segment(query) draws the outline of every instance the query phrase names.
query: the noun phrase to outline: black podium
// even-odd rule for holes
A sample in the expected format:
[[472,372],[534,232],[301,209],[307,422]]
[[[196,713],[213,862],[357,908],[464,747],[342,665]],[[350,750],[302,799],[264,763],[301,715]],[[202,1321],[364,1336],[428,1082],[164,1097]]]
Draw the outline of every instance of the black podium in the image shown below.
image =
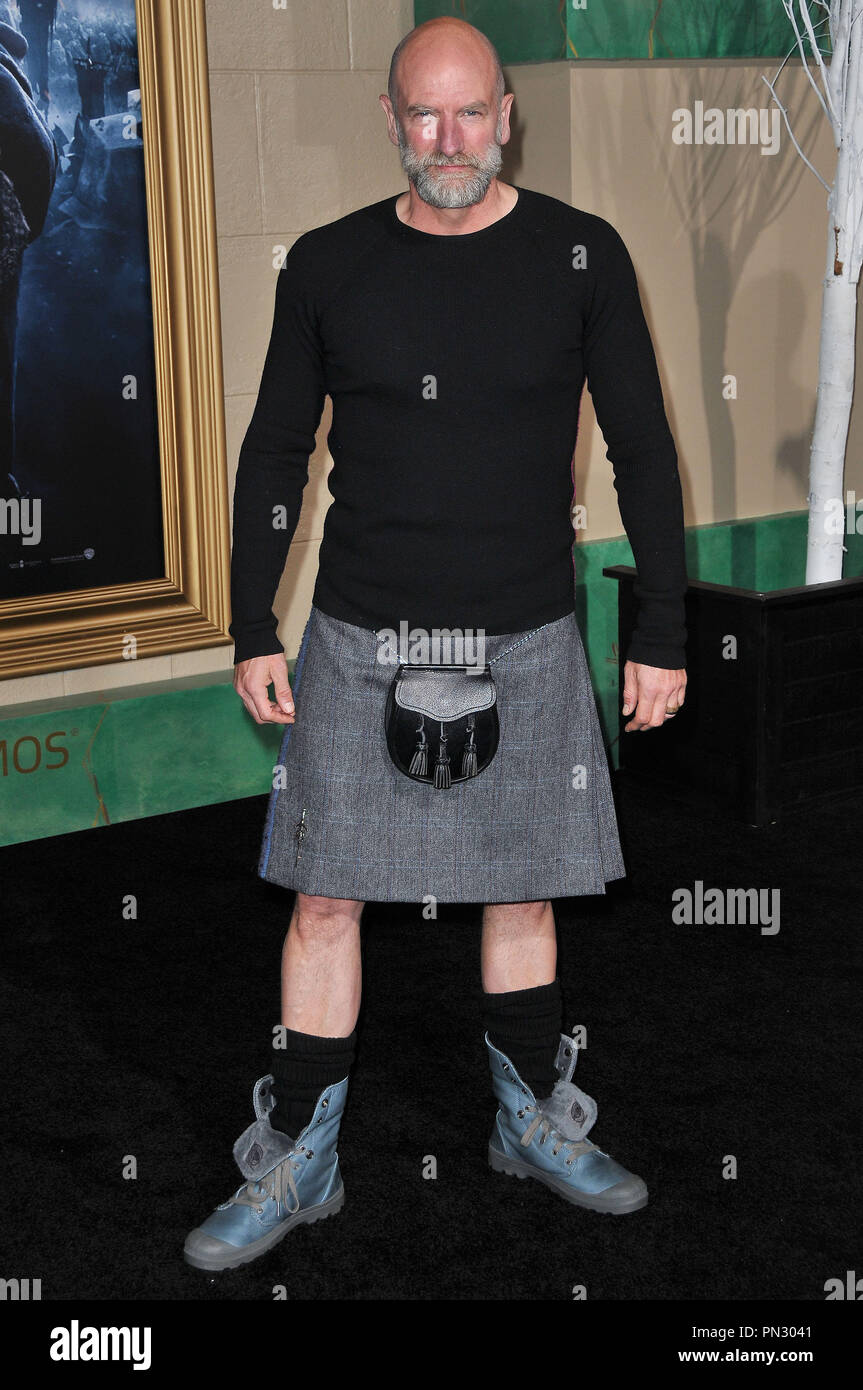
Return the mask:
[[[863,576],[817,585],[763,592],[691,580],[686,597],[688,687],[684,710],[658,731],[624,733],[625,719],[620,720],[620,767],[623,774],[678,793],[694,804],[712,807],[756,827],[780,820],[785,812],[863,790]],[[619,649],[625,655],[635,619],[634,567],[618,565],[605,568],[602,573],[618,581]]]

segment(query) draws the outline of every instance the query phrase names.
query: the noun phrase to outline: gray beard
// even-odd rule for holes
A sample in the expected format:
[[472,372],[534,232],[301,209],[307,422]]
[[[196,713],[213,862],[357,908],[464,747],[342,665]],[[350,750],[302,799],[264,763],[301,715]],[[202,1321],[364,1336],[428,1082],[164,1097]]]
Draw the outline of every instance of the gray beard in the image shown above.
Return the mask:
[[402,166],[418,195],[425,203],[438,208],[463,208],[479,202],[483,199],[491,183],[502,167],[502,150],[499,143],[492,143],[483,159],[464,154],[463,161],[474,166],[472,173],[466,174],[463,170],[448,176],[434,173],[435,169],[445,167],[434,163],[435,155],[430,162],[428,157],[417,156],[403,140],[401,128],[399,131],[399,148]]

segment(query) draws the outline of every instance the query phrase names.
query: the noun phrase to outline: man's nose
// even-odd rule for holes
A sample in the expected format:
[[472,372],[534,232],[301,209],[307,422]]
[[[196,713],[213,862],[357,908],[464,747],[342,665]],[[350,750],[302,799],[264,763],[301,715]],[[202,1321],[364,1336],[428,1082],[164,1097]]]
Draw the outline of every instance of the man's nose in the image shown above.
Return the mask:
[[452,117],[441,116],[439,120],[437,135],[438,139],[439,151],[449,158],[460,152],[462,144],[462,135],[457,120]]

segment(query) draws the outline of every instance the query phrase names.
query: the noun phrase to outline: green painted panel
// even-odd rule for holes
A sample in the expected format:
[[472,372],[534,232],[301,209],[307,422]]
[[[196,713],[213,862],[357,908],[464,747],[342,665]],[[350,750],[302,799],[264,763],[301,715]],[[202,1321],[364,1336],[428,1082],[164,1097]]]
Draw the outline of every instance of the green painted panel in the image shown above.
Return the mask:
[[565,59],[568,49],[564,0],[415,0],[414,11],[416,25],[440,15],[453,15],[471,22],[493,41],[503,64],[551,61]]
[[0,721],[0,845],[7,844],[268,792],[281,738],[280,726],[257,726],[247,713],[229,681],[202,686],[128,698],[105,698],[94,704],[18,713]]
[[[794,45],[794,33],[780,0],[414,0],[415,24],[440,15],[455,15],[477,26],[495,43],[503,63],[551,61],[567,58],[618,60],[654,58],[668,60],[701,58],[784,57]],[[823,48],[827,47],[822,14],[810,0],[810,11]]]

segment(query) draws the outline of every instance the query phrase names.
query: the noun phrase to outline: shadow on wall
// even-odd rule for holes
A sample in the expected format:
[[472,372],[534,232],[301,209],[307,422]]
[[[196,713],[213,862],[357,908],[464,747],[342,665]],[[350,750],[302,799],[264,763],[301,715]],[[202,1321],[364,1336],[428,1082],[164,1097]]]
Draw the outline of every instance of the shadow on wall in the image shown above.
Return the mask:
[[[712,515],[716,521],[736,518],[739,512],[738,467],[769,472],[791,470],[805,493],[809,459],[806,432],[787,439],[769,458],[738,457],[740,422],[727,386],[729,318],[754,248],[762,231],[784,217],[803,180],[812,178],[786,134],[775,154],[762,155],[763,136],[731,151],[722,143],[674,144],[670,111],[657,94],[656,73],[639,67],[621,102],[619,83],[605,108],[598,99],[590,110],[590,157],[595,188],[616,188],[641,151],[642,167],[651,169],[654,197],[670,210],[669,241],[681,249],[681,288],[693,284],[698,323],[700,400],[686,402],[687,415],[702,411],[709,458],[697,471],[709,473]],[[719,108],[722,112],[768,111],[772,104],[759,72],[733,66],[674,70],[673,109]],[[803,281],[788,272],[757,282],[757,291],[748,291],[752,307],[776,322],[774,386],[786,400],[792,393],[781,373],[802,332]],[[807,84],[794,121],[796,137],[810,151],[824,119],[816,98]],[[668,418],[680,451],[674,395],[666,388],[662,357],[675,349],[657,338],[650,309],[650,284],[639,281],[642,302],[656,350]],[[587,397],[584,402],[575,462],[577,496],[583,496],[594,416]],[[682,452],[679,461],[686,515],[693,516],[692,472]],[[741,534],[737,583],[744,583],[754,561]],[[726,131],[730,140],[738,127],[752,137],[752,127],[742,124]],[[638,271],[638,245],[629,246]],[[792,394],[799,396],[806,386],[794,385]],[[809,386],[814,409],[815,380]]]

